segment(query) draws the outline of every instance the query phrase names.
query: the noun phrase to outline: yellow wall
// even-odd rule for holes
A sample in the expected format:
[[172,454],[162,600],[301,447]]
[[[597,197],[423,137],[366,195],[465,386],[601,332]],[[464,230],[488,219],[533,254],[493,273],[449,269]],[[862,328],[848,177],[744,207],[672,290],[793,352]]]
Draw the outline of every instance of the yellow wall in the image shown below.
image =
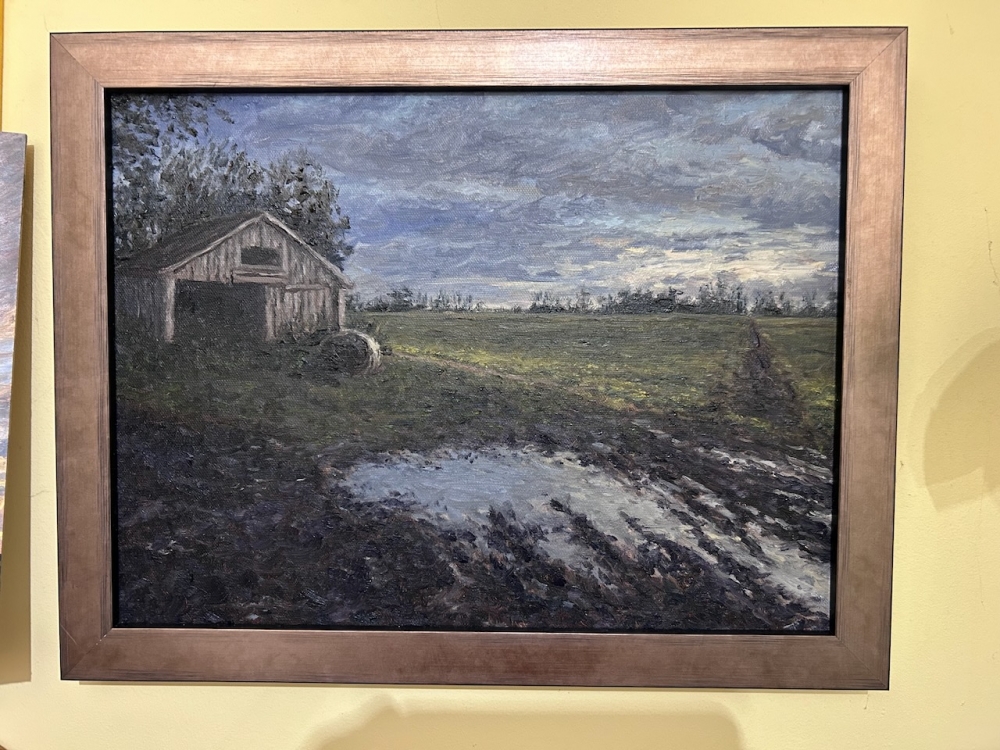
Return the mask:
[[[325,750],[352,748],[638,748],[1000,748],[1000,176],[1000,4],[990,0],[751,0],[363,0],[172,0],[165,2],[94,0],[6,0],[3,76],[3,129],[27,132],[33,160],[33,256],[21,273],[32,294],[21,297],[0,618],[0,744],[9,750],[203,748]],[[47,34],[52,31],[214,29],[891,25],[909,25],[910,39],[900,419],[891,691],[830,693],[726,691],[379,688],[362,687],[84,684],[59,681],[54,487]]]

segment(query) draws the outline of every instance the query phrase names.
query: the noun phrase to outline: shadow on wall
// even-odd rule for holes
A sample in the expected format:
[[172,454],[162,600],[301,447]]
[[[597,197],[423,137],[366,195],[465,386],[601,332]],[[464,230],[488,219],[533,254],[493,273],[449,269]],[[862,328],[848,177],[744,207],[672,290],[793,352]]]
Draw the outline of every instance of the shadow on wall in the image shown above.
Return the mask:
[[1000,488],[1000,389],[997,384],[1000,373],[1000,328],[993,328],[971,339],[933,375],[917,404],[933,404],[927,421],[923,450],[923,478],[936,506],[941,507],[979,498],[979,490],[957,480],[981,476],[983,491],[995,494]]
[[371,714],[367,721],[353,732],[319,733],[316,740],[303,746],[301,750],[398,750],[427,747],[437,750],[511,750],[554,750],[586,748],[609,750],[655,747],[664,750],[735,750],[742,747],[738,729],[728,714],[723,711],[700,713],[684,713],[663,715],[618,713],[610,714],[576,713],[569,711],[560,714],[455,712],[402,713],[397,705],[384,705]]
[[30,431],[32,304],[31,292],[33,161],[35,147],[28,145],[26,155],[26,161],[22,240],[19,267],[18,292],[9,428],[3,548],[0,573],[0,684],[28,682],[31,678],[30,575],[29,563],[30,509]]

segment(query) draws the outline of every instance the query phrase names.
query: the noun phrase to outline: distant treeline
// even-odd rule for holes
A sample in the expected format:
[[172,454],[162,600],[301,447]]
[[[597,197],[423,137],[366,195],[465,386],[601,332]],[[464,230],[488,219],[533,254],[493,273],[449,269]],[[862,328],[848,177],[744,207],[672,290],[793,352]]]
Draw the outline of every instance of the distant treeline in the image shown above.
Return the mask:
[[460,311],[465,312],[480,311],[486,309],[484,304],[471,296],[458,293],[447,295],[442,291],[434,299],[425,293],[418,293],[405,286],[391,291],[387,295],[363,302],[353,295],[349,299],[349,307],[356,311],[385,312],[432,311]]
[[439,292],[434,298],[404,286],[372,300],[364,301],[355,298],[351,299],[351,308],[356,311],[383,312],[434,311],[475,312],[489,310],[502,310],[521,313],[629,314],[658,314],[673,313],[808,317],[835,317],[838,307],[836,290],[831,290],[822,300],[816,292],[794,298],[774,289],[758,289],[750,300],[742,284],[732,285],[720,278],[701,287],[694,298],[673,287],[657,292],[647,289],[624,288],[616,293],[596,296],[582,288],[573,296],[562,297],[545,291],[536,292],[529,306],[491,307],[469,295]]

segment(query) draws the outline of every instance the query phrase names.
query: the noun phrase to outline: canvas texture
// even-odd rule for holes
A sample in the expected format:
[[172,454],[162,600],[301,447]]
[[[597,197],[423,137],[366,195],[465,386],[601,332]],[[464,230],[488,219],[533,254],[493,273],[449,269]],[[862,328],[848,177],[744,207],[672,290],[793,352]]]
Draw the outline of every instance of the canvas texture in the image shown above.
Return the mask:
[[758,90],[110,94],[112,231],[109,246],[114,340],[115,596],[117,625],[651,632],[827,632],[831,631],[841,276],[844,101],[842,90]]

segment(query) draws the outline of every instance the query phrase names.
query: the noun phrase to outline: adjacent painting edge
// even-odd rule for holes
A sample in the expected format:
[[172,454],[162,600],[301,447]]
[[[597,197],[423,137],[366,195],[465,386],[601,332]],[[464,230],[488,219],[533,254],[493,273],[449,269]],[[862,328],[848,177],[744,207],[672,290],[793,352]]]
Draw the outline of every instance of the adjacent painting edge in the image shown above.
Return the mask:
[[23,210],[27,135],[15,133],[0,133],[0,556],[2,556],[4,501],[9,431],[10,388],[13,369],[13,356]]

